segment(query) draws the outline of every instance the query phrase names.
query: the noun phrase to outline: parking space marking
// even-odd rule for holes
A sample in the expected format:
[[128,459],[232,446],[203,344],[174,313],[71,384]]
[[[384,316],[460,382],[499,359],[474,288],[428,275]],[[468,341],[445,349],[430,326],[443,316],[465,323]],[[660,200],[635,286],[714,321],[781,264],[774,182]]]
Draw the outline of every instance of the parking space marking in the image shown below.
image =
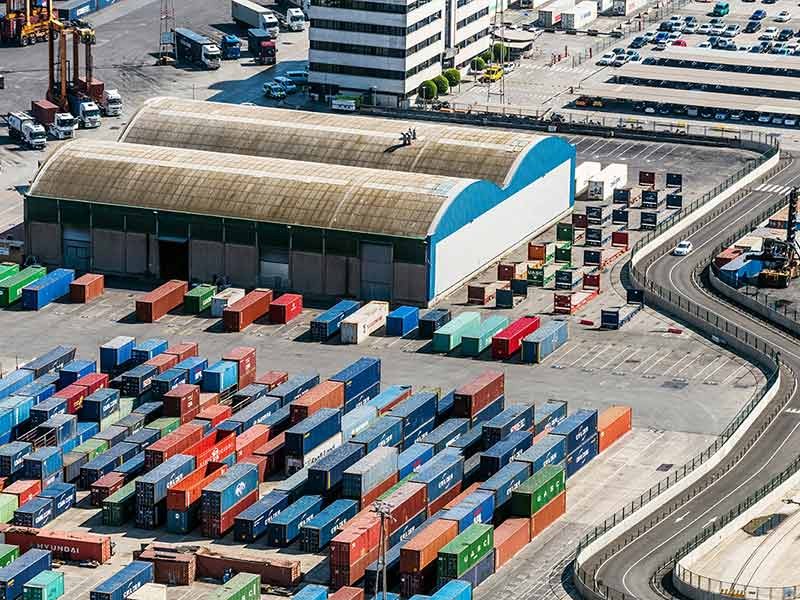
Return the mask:
[[676,145],[673,147],[667,152],[660,157],[659,158],[658,160],[662,160],[664,159],[673,152],[680,146],[678,145]]
[[[681,363],[687,358],[692,357],[691,352],[686,354],[673,363],[670,367],[668,367],[666,371],[664,371],[662,375],[666,376],[677,366]],[[703,355],[699,355],[693,359],[689,364],[695,360],[699,359]],[[679,370],[676,374],[680,372]]]
[[567,366],[573,366],[583,359],[586,356],[594,350],[598,348],[598,347],[605,346],[602,344],[597,344],[582,354],[574,361]]
[[[741,371],[747,371],[747,366],[743,364],[739,368],[734,370],[731,374],[722,381],[723,386],[733,382],[738,379],[736,376]],[[740,377],[745,375],[747,373],[743,373]]]
[[[648,368],[641,372],[642,375],[645,375],[653,368],[665,358],[671,354],[671,350],[666,350],[664,355],[660,357],[648,367]],[[647,359],[651,358],[661,351],[656,351]]]
[[618,157],[621,160],[632,160],[634,157],[634,155],[626,155],[627,152],[633,152],[641,146],[642,147],[641,151],[637,152],[636,155],[642,152],[648,148],[648,144],[631,143],[631,145],[622,152]]
[[648,159],[653,154],[660,149],[666,144],[662,143],[657,145],[650,151],[650,152],[641,157],[644,161],[644,159]]
[[624,363],[630,361],[637,354],[642,351],[642,348],[636,348],[631,354],[622,359],[614,366],[614,370],[616,370],[620,368]]
[[615,355],[602,365],[601,364],[600,369],[605,369],[614,361],[620,356],[625,353],[629,350],[630,346],[626,345],[620,352]]
[[[579,347],[579,343],[572,343],[566,342],[568,343],[563,344],[560,348],[550,355],[551,361],[556,361],[560,360],[567,355]],[[556,359],[555,357],[560,350],[570,348],[565,352],[561,353]]]
[[718,362],[716,361],[722,360],[722,363],[712,372],[715,372],[728,361],[727,357],[721,356],[717,356],[709,363],[693,376],[694,379],[704,379],[701,375],[710,368]]
[[705,377],[703,381],[706,382],[713,381],[712,378],[715,374],[719,372],[723,367],[727,366],[729,360],[726,356],[725,359],[722,363]]

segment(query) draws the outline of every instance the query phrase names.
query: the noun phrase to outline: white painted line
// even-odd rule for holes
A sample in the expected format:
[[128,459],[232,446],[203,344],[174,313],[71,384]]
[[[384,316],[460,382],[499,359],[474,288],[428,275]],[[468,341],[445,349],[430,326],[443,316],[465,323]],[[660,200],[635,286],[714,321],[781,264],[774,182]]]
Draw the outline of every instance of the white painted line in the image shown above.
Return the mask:
[[650,370],[656,366],[662,360],[671,354],[671,351],[667,350],[664,355],[660,357],[646,369],[640,374],[644,375],[647,374]]
[[[736,376],[741,370],[747,371],[746,365],[742,365],[728,376],[722,383],[724,385],[730,383],[728,382],[733,382],[738,379]],[[742,376],[745,374],[743,372]]]
[[[567,342],[554,352],[550,356],[552,360],[560,360],[565,356],[581,346],[580,342],[575,342],[571,343]],[[558,358],[552,358],[561,350],[566,348],[569,347],[569,349],[556,357]]]
[[606,369],[608,366],[610,364],[618,358],[618,357],[627,352],[630,347],[626,345],[622,350],[607,361],[607,362],[600,366],[600,369]]
[[618,362],[614,367],[615,370],[622,366],[624,362],[626,362],[630,360],[637,354],[642,350],[642,348],[638,348],[634,350],[634,352]]
[[642,156],[642,160],[648,158],[654,153],[660,149],[664,146],[664,142],[656,146],[646,155]]
[[568,365],[569,366],[573,366],[583,359],[586,356],[599,347],[604,346],[604,344],[597,344],[591,348],[584,353],[580,355],[577,359]]
[[658,160],[662,160],[664,159],[670,154],[676,150],[676,149],[680,146],[676,145],[667,152],[661,156]]
[[[716,356],[713,360],[697,373],[691,378],[696,379],[703,379],[702,374],[711,367],[717,363],[717,361],[722,360],[724,365],[728,358],[721,356]],[[719,366],[714,371],[715,373]]]
[[698,354],[696,358],[692,360],[684,366],[678,371],[674,374],[675,376],[679,375],[685,371],[688,368],[703,358],[703,354]]
[[724,359],[717,368],[716,368],[710,373],[705,377],[703,381],[712,381],[712,377],[724,367],[727,366],[729,360],[727,357],[723,357]]
[[662,350],[656,350],[654,352],[632,369],[632,372],[635,372],[646,365],[649,361],[652,358]]
[[665,376],[669,373],[669,372],[686,359],[692,356],[690,352],[676,361],[661,374]]

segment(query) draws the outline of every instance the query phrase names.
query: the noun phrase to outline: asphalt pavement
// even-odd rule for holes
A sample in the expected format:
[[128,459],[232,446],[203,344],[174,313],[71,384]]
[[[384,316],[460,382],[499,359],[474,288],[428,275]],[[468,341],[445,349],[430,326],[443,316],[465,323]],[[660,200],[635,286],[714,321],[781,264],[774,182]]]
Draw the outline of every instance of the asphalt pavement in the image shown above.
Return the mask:
[[[703,288],[694,276],[695,268],[704,258],[704,253],[718,244],[738,226],[777,200],[777,194],[766,191],[755,191],[754,187],[731,208],[688,237],[695,246],[694,252],[686,257],[663,256],[648,268],[647,277],[680,296],[736,324],[742,329],[770,344],[781,353],[784,366],[781,389],[772,402],[779,404],[788,392],[792,396],[787,404],[748,450],[744,450],[746,442],[765,422],[765,415],[758,419],[730,455],[744,454],[732,468],[726,470],[725,461],[669,505],[678,507],[665,519],[661,510],[639,526],[646,525],[647,531],[605,561],[600,554],[583,561],[584,571],[593,574],[595,582],[634,598],[662,598],[651,586],[651,579],[655,571],[682,546],[786,467],[797,454],[800,447],[800,398],[794,373],[800,373],[800,352],[794,339],[741,310],[722,301]],[[771,178],[768,183],[784,187],[800,184],[800,175],[790,165]],[[632,534],[629,530],[608,545],[615,547]]]

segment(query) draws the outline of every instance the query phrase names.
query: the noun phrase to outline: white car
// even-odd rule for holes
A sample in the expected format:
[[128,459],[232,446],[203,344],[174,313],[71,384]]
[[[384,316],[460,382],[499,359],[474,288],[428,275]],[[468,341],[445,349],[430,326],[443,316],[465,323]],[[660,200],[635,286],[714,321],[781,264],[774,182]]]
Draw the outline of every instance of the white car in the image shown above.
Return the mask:
[[602,55],[600,59],[598,60],[597,65],[602,66],[608,66],[612,65],[617,56],[613,53],[609,52]]
[[689,34],[693,34],[697,33],[699,28],[699,24],[695,22],[696,23],[690,23],[685,26],[683,30],[684,33]]
[[673,255],[678,256],[685,256],[689,254],[693,251],[693,243],[687,240],[679,242],[673,251]]
[[780,22],[782,23],[790,21],[792,17],[790,13],[788,11],[784,10],[780,12],[774,17],[774,22]]
[[711,27],[710,35],[719,36],[723,35],[726,30],[726,26],[723,24],[719,25],[715,25]]
[[700,25],[697,31],[698,34],[707,35],[711,33],[712,25],[709,23],[702,23],[704,24]]
[[763,32],[758,39],[761,40],[765,40],[769,41],[775,39],[778,33],[777,28],[773,27],[767,27]]
[[707,41],[706,41],[699,43],[697,47],[699,48],[710,49],[713,47],[711,43]]

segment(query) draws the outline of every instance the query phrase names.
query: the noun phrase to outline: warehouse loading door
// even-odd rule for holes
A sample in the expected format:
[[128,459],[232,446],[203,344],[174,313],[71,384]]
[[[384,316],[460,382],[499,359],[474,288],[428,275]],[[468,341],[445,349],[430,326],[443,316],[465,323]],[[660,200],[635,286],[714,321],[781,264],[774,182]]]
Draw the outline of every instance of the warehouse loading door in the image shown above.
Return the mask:
[[391,300],[393,280],[393,254],[391,245],[362,243],[360,247],[361,265],[361,297],[365,300],[383,300],[387,301]]
[[64,226],[62,238],[63,242],[63,258],[64,267],[81,271],[90,271],[90,266],[91,248],[89,228],[84,228]]
[[158,239],[159,251],[158,257],[159,261],[159,275],[161,279],[176,279],[185,281],[189,279],[189,263],[188,259],[189,249],[188,241],[181,241]]

